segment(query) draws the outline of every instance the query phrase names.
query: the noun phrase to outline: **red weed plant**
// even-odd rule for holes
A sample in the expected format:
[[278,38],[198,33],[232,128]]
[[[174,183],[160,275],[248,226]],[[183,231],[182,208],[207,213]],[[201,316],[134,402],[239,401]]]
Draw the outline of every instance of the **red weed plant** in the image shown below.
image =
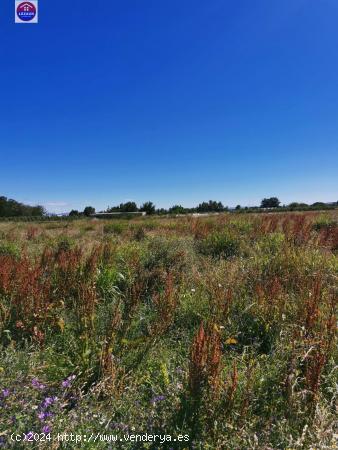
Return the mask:
[[159,293],[155,293],[153,296],[153,303],[156,309],[157,313],[157,317],[153,326],[152,331],[152,335],[160,335],[166,332],[170,327],[174,319],[178,303],[178,292],[175,283],[173,274],[169,272],[166,274],[164,286],[164,290]]
[[210,323],[205,328],[202,321],[192,343],[190,354],[189,377],[189,390],[192,396],[196,398],[200,397],[204,388],[208,387],[215,391],[217,391],[220,385],[220,377],[219,379],[221,360],[221,348],[220,337],[215,325]]

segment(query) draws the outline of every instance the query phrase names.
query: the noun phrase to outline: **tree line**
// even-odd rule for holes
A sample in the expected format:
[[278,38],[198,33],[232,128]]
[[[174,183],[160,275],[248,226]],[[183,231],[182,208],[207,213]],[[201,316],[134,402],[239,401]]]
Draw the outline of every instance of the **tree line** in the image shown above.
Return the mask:
[[[148,201],[139,206],[135,202],[131,201],[107,208],[103,213],[122,212],[145,212],[149,215],[181,214],[198,213],[216,213],[228,211],[228,207],[223,205],[220,201],[209,200],[208,202],[202,202],[195,207],[189,208],[184,207],[180,204],[176,204],[167,209],[163,208],[157,208],[153,202]],[[249,207],[245,206],[237,205],[235,211],[242,212],[256,211],[268,209],[289,210],[312,210],[331,209],[338,206],[338,202],[327,203],[321,202],[316,202],[312,204],[293,202],[287,205],[281,206],[280,200],[276,197],[271,197],[262,199],[260,206]],[[33,206],[23,204],[12,199],[8,199],[4,196],[0,196],[0,217],[40,217],[48,215],[43,206],[39,205]],[[96,213],[94,206],[86,206],[83,211],[71,210],[68,216],[73,218],[84,216],[88,217]]]
[[[99,211],[103,213],[123,212],[145,212],[149,215],[183,214],[196,213],[216,213],[229,211],[228,207],[223,205],[222,202],[210,200],[207,202],[202,202],[195,207],[189,208],[184,207],[180,204],[176,204],[167,209],[163,208],[156,208],[156,205],[150,201],[145,202],[139,208],[135,202],[131,201],[107,208],[105,211]],[[287,205],[281,206],[280,200],[276,197],[271,197],[262,199],[260,206],[254,206],[250,207],[238,205],[234,209],[238,211],[253,211],[269,209],[298,210],[311,210],[330,209],[338,206],[338,202],[329,203],[320,202],[316,202],[312,204],[293,202]],[[82,212],[73,209],[69,214],[71,216],[80,216],[78,215],[89,216],[95,214],[95,208],[91,206],[87,206]]]
[[24,204],[12,199],[8,199],[8,198],[4,196],[0,196],[0,217],[28,217],[43,216],[45,213],[45,209],[40,205],[32,206]]

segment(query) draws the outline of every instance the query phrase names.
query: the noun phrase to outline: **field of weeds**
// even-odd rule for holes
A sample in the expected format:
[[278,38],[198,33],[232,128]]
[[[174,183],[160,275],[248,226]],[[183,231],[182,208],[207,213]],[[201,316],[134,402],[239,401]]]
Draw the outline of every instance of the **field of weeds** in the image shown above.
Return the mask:
[[[0,224],[0,444],[3,448],[164,449],[207,449],[248,450],[334,448],[336,319],[338,227],[337,211],[327,213],[238,215],[226,214],[213,217],[141,218],[130,220],[86,220],[33,224],[5,222]],[[82,443],[50,441],[58,433],[117,435],[140,434],[166,435],[166,442],[107,442],[100,438]],[[36,433],[45,438],[39,442],[13,442],[10,433],[25,434],[28,440]],[[189,436],[189,440],[173,441],[178,435]]]

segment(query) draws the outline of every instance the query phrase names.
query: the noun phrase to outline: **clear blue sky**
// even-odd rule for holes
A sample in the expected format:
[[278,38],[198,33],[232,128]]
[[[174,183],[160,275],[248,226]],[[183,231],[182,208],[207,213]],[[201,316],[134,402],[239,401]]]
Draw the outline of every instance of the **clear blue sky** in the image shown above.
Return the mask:
[[139,202],[151,200],[159,207],[167,207],[175,203],[192,206],[201,201],[213,199],[228,205],[254,205],[266,196],[278,196],[283,203],[294,201],[336,201],[338,193],[338,0],[203,0],[108,0],[39,0],[39,24],[14,24],[14,0],[1,1],[0,26],[0,162],[0,194],[26,202],[44,204],[49,211],[65,211],[90,204],[99,209],[128,200]]

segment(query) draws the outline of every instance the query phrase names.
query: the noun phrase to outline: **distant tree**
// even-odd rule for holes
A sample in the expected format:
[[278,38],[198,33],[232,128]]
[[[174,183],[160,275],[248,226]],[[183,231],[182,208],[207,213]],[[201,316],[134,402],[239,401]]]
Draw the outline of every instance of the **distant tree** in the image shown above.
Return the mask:
[[46,212],[44,207],[40,205],[36,205],[36,206],[31,207],[31,215],[34,216],[42,216],[47,213]]
[[312,204],[311,207],[317,209],[327,209],[328,207],[328,205],[326,203],[322,202],[316,202]]
[[0,196],[0,216],[2,217],[6,216],[7,208],[7,198],[3,196]]
[[199,204],[197,208],[196,208],[198,212],[220,212],[225,210],[225,209],[222,203],[220,202],[209,200],[209,202],[203,202]]
[[95,208],[90,206],[86,206],[84,209],[83,214],[88,217],[93,214],[95,214]]
[[168,214],[168,210],[163,208],[158,209],[156,210],[156,214],[161,215]]
[[141,206],[140,211],[143,211],[150,215],[155,214],[155,206],[151,201],[147,201],[149,202],[146,202]]
[[113,212],[119,212],[120,210],[120,206],[114,206],[112,207],[108,206],[106,211],[103,211],[108,213]]
[[77,210],[71,210],[69,214],[70,217],[75,216],[79,216],[80,214],[81,213]]
[[180,205],[175,205],[170,208],[169,209],[169,213],[172,214],[185,214],[186,211],[184,207]]
[[240,204],[239,206],[238,204],[235,208],[236,210],[240,210],[241,208]]
[[274,208],[279,206],[280,204],[280,202],[278,198],[276,197],[273,197],[269,198],[264,198],[261,202],[261,208]]
[[287,206],[291,209],[303,209],[308,207],[309,206],[305,203],[292,202]]
[[108,207],[106,212],[137,212],[138,210],[138,208],[135,202],[132,202],[131,201],[124,203],[120,203],[120,205],[111,207]]
[[137,212],[138,210],[138,208],[135,202],[130,201],[123,204],[122,202],[120,205],[120,210],[123,212]]
[[39,205],[33,206],[23,204],[12,199],[8,199],[4,196],[0,196],[0,216],[5,217],[28,216],[41,216],[45,214],[45,211],[43,207]]

